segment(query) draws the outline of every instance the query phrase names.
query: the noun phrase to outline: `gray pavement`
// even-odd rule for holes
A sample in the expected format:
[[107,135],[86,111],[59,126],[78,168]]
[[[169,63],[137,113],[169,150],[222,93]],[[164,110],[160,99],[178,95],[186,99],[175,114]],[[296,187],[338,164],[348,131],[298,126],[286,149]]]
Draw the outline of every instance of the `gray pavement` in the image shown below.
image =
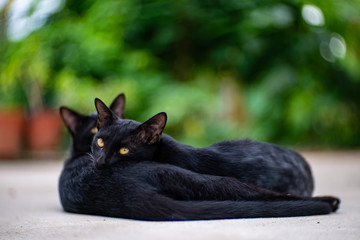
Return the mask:
[[149,240],[176,239],[287,239],[295,240],[300,239],[360,239],[360,151],[340,151],[336,152],[307,152],[303,153],[310,163],[314,172],[316,186],[315,195],[332,195],[340,197],[342,201],[338,212],[330,215],[305,217],[257,219],[245,219],[223,220],[171,222],[150,222],[84,215],[66,213],[62,211],[57,192],[57,182],[62,166],[62,161],[57,160],[25,161],[0,161],[0,239],[122,239],[145,239]]

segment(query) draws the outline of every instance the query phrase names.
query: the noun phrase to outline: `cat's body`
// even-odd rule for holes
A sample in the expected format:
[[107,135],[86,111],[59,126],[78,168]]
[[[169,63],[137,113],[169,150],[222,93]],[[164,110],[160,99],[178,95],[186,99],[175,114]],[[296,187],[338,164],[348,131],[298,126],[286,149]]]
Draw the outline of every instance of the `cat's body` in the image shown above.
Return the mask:
[[137,163],[124,161],[114,166],[97,169],[94,162],[90,156],[86,155],[81,157],[71,158],[66,161],[59,182],[59,193],[61,202],[65,211],[77,213],[145,220],[183,220],[206,219],[242,218],[265,217],[283,217],[327,214],[338,209],[339,200],[331,197],[304,198],[277,193],[241,182],[233,178],[199,174],[171,165],[144,161]]
[[190,146],[178,143],[169,136],[163,135],[154,154],[154,160],[161,162],[169,162],[169,156],[171,156],[170,163],[196,172],[214,175],[235,177],[243,181],[250,182],[267,189],[298,195],[307,196],[311,196],[313,189],[313,180],[310,168],[301,155],[293,151],[272,144],[245,139],[220,142],[204,148],[194,148]]
[[[313,191],[313,179],[310,167],[302,156],[295,152],[272,144],[254,141],[247,139],[220,142],[205,148],[197,148],[179,143],[169,136],[161,133],[166,123],[166,115],[162,113],[156,115],[152,118],[142,124],[136,121],[117,118],[100,100],[96,100],[96,106],[98,114],[98,121],[99,133],[95,136],[93,147],[98,148],[96,145],[96,139],[101,138],[105,142],[104,151],[100,151],[96,157],[99,168],[105,165],[113,165],[117,162],[131,158],[135,161],[142,161],[146,159],[157,162],[173,164],[192,171],[205,174],[234,177],[243,181],[255,184],[266,189],[303,196],[311,196]],[[130,149],[129,153],[125,155],[114,152],[109,152],[108,148],[112,148],[118,151],[123,147]]]

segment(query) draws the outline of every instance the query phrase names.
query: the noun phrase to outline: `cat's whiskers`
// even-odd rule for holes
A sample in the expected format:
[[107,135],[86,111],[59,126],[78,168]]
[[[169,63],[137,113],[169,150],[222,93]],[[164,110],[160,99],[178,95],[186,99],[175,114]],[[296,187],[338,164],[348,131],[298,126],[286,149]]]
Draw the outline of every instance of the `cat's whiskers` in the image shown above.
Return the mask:
[[87,155],[89,156],[93,163],[95,163],[96,162],[92,152],[88,152]]

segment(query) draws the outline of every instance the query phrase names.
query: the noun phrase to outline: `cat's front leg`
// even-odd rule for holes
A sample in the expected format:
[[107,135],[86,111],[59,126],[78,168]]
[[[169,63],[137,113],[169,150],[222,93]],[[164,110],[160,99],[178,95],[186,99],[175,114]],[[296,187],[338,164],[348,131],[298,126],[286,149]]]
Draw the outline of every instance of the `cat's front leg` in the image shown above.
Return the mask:
[[236,201],[182,201],[176,200],[162,194],[154,192],[143,192],[136,202],[131,201],[127,207],[127,215],[121,217],[145,220],[188,220],[211,219],[242,218],[269,217],[280,217],[303,216],[325,214],[331,213],[331,208],[326,202],[310,201]]
[[267,200],[271,201],[282,200],[304,200],[303,198],[299,197],[275,192],[261,188],[255,185],[246,183],[231,177],[224,177],[202,174],[197,173],[171,165],[163,165],[161,168],[159,167],[148,172],[150,177],[148,180],[154,183],[159,189],[163,193],[175,199],[182,200]]
[[161,169],[157,168],[154,174],[156,177],[151,179],[156,179],[156,184],[162,193],[175,199],[182,200],[233,200],[238,201],[242,200],[255,201],[263,200],[270,201],[319,201],[328,203],[334,212],[338,208],[340,201],[338,198],[330,197],[304,197],[281,193],[276,192],[259,187],[255,185],[242,182],[237,179],[229,177],[222,177],[195,173],[184,169],[173,166],[164,166]]

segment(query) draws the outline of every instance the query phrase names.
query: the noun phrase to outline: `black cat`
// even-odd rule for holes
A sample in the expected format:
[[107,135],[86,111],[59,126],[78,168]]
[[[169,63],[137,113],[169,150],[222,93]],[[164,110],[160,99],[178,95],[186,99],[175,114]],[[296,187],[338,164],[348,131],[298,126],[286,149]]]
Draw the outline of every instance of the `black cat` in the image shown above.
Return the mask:
[[95,153],[96,165],[99,169],[106,165],[111,165],[130,159],[135,162],[140,162],[145,159],[156,162],[173,164],[192,171],[205,174],[234,177],[243,181],[253,183],[261,187],[272,190],[302,196],[311,196],[313,189],[313,179],[310,167],[302,156],[295,152],[272,144],[254,141],[247,139],[220,142],[205,148],[197,148],[179,143],[166,134],[162,134],[167,118],[166,113],[159,113],[142,124],[132,120],[120,119],[99,99],[94,99],[98,115],[98,125],[99,130],[94,139],[94,149],[100,149]]
[[[64,123],[72,137],[72,141],[71,156],[80,156],[85,154],[91,151],[91,146],[93,137],[98,131],[96,126],[97,122],[97,114],[93,113],[88,115],[84,115],[77,112],[69,108],[62,106],[64,107],[60,107],[60,115]],[[125,105],[125,96],[122,92],[114,99],[110,107],[111,110],[120,118],[125,118],[123,113]]]
[[327,214],[337,210],[340,201],[332,197],[322,197],[316,198],[291,196],[262,189],[250,184],[243,183],[234,178],[200,174],[172,165],[145,161],[136,163],[130,159],[125,159],[117,164],[99,169],[95,168],[95,162],[89,154],[81,157],[74,157],[67,160],[59,180],[59,195],[64,210],[69,212],[144,220],[185,220],[268,217],[283,217]]

